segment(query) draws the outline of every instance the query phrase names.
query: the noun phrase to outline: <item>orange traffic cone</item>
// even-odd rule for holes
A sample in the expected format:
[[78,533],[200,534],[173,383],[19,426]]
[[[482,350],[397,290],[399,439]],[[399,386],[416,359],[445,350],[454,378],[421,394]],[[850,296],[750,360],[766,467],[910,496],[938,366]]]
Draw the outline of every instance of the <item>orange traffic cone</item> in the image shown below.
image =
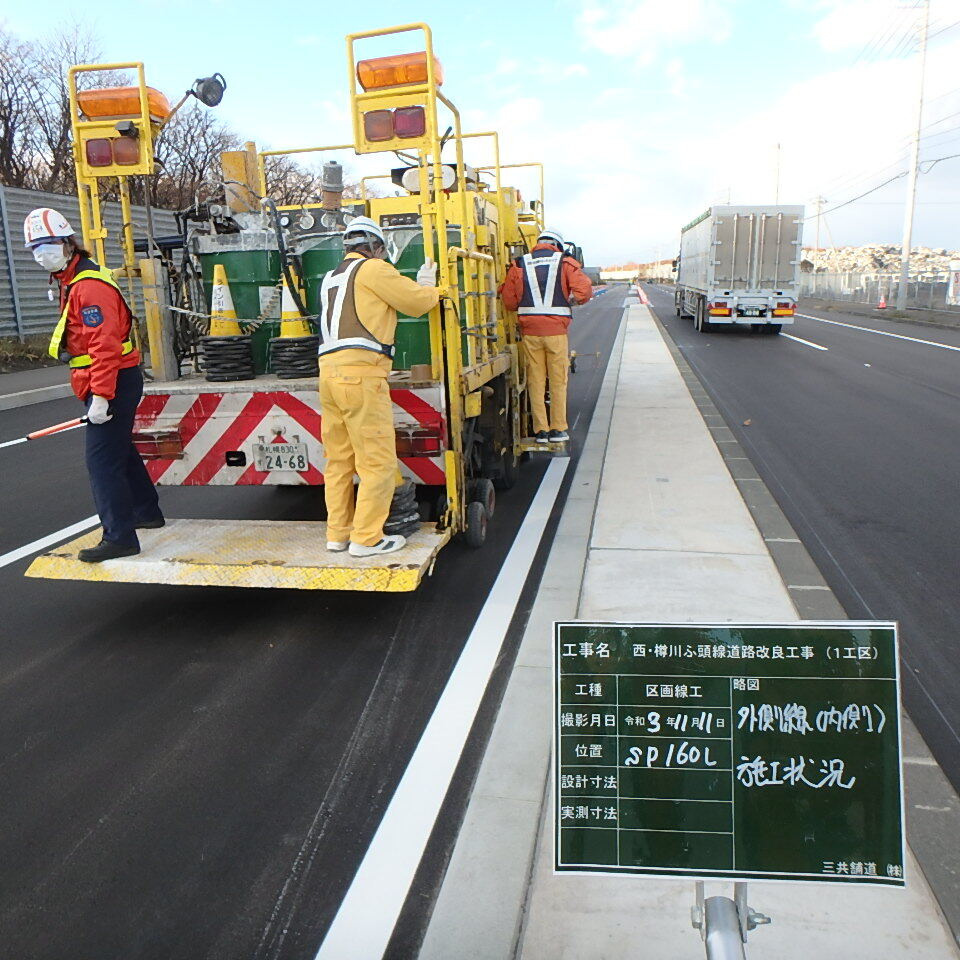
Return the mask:
[[877,310],[883,310],[887,308],[887,304],[886,299],[884,294],[881,294],[879,302],[877,306]]
[[210,336],[239,336],[243,334],[239,325],[224,266],[220,264],[214,264],[212,286]]

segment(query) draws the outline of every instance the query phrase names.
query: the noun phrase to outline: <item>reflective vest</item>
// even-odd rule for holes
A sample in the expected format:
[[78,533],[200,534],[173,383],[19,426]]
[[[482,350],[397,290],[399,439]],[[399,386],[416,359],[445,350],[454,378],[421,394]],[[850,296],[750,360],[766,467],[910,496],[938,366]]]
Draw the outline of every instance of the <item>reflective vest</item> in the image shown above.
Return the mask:
[[[86,367],[93,365],[93,358],[88,354],[72,356],[62,349],[62,344],[66,329],[69,307],[69,293],[67,301],[51,338],[48,348],[48,353],[53,359],[65,362],[73,369]],[[67,283],[68,287],[81,280],[90,278],[100,280],[122,293],[111,272],[103,267],[80,271]],[[127,355],[135,348],[130,340],[124,340],[121,347],[121,355]]]
[[320,298],[321,311],[320,322],[321,342],[317,351],[320,356],[346,349],[367,349],[393,359],[395,348],[378,340],[365,328],[357,314],[354,291],[357,271],[367,259],[351,258],[344,261],[326,275],[321,285]]
[[523,291],[516,313],[521,316],[528,315],[572,317],[572,310],[562,290],[562,264],[565,254],[545,249],[531,252],[518,258],[517,263],[523,273]]

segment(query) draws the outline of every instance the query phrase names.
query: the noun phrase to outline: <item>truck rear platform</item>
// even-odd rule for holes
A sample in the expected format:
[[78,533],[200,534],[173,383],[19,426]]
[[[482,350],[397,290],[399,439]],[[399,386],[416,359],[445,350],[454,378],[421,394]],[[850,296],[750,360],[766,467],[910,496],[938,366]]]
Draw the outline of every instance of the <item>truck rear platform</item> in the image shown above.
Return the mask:
[[396,592],[414,591],[431,568],[438,551],[448,542],[451,532],[426,523],[410,537],[404,551],[387,557],[354,558],[347,552],[326,551],[326,522],[314,521],[223,520],[169,520],[163,529],[140,531],[141,553],[135,556],[98,563],[85,563],[76,558],[79,550],[97,544],[101,532],[99,528],[36,558],[25,574],[30,577],[107,582],[129,582],[188,586],[212,586]]

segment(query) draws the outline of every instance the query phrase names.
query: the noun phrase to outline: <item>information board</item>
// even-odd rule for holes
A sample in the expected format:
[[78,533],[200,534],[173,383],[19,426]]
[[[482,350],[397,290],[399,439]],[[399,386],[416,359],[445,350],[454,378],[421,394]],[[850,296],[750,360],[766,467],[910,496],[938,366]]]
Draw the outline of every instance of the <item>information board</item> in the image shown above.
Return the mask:
[[847,622],[833,624],[760,626],[557,623],[555,629],[555,869],[559,872],[615,873],[904,885],[903,822],[896,624]]

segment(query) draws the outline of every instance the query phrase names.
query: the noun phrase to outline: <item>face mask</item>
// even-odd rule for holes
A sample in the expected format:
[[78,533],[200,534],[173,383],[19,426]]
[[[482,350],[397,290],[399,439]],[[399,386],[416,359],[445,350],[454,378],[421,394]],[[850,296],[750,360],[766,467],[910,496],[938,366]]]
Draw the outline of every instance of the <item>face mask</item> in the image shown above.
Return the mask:
[[69,261],[63,244],[41,244],[33,248],[33,255],[36,262],[50,273],[55,273],[64,269]]

